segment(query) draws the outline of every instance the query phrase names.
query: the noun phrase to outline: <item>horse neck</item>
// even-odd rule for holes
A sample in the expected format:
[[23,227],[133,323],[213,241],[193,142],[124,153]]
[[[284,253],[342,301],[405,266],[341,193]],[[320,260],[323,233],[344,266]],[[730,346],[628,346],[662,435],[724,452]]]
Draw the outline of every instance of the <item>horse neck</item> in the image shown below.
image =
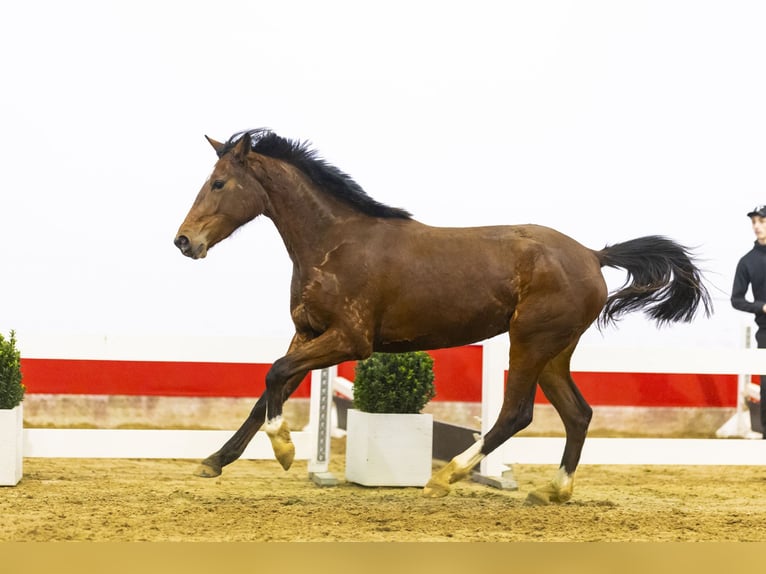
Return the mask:
[[272,220],[280,235],[293,261],[306,261],[312,258],[322,257],[336,245],[328,245],[333,228],[358,215],[356,211],[322,191],[298,169],[288,163],[262,156],[258,156],[251,164],[266,192],[269,200],[264,214]]

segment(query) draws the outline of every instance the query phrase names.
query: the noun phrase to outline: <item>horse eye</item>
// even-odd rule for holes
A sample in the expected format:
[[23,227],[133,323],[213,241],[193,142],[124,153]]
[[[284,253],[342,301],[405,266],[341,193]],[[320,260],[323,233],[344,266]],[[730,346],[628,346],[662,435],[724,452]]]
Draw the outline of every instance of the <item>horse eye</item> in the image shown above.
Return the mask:
[[225,184],[226,183],[222,180],[215,180],[212,185],[212,189],[215,190],[219,190],[223,188]]

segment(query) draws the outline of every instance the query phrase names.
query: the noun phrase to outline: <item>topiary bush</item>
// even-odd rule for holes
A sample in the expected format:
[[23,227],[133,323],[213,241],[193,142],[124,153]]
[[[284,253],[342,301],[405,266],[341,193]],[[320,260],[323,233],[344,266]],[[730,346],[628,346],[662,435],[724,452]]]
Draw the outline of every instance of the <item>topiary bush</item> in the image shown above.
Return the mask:
[[361,411],[372,413],[419,413],[428,402],[435,396],[433,360],[425,351],[404,353],[374,353],[367,359],[357,363],[354,384],[354,407]]
[[10,331],[10,339],[5,339],[0,333],[0,409],[12,409],[19,405],[22,401],[25,393],[25,388],[22,382],[22,376],[20,366],[20,354],[16,347],[15,331]]

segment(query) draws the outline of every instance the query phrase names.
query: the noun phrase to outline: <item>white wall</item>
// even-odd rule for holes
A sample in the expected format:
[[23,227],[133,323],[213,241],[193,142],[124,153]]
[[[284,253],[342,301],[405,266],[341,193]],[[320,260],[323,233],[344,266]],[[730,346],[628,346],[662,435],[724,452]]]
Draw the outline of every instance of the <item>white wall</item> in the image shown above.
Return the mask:
[[407,208],[425,223],[452,226],[536,222],[558,228],[593,248],[642,235],[660,233],[696,247],[716,301],[715,318],[659,332],[639,315],[626,319],[618,330],[586,335],[595,344],[656,341],[681,346],[740,345],[740,330],[751,318],[730,309],[728,299],[734,265],[754,240],[745,213],[757,203],[766,203],[766,75],[762,72],[766,44],[766,4],[759,1],[720,0],[492,2],[312,2],[308,1],[104,2],[13,2],[2,9],[2,180],[0,196],[0,330],[25,332],[280,335],[291,332],[288,309],[289,261],[270,221],[257,220],[197,262],[182,257],[172,244],[173,235],[216,159],[202,134],[222,140],[241,129],[268,125],[284,136],[311,140],[324,157],[351,175],[377,200]]

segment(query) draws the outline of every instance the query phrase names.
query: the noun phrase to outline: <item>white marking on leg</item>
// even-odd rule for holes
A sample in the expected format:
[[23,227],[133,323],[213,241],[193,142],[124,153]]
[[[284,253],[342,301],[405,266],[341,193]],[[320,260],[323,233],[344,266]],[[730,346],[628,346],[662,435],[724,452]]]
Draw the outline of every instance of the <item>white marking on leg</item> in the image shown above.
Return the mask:
[[453,460],[460,469],[470,469],[482,460],[486,456],[480,452],[484,443],[483,439],[480,439],[462,453],[454,457]]
[[568,493],[571,495],[573,488],[573,475],[568,474],[563,466],[558,469],[558,470],[551,484],[556,488],[559,493]]
[[276,434],[280,429],[283,423],[283,419],[281,415],[269,420],[264,424],[263,430],[268,434],[272,435]]

